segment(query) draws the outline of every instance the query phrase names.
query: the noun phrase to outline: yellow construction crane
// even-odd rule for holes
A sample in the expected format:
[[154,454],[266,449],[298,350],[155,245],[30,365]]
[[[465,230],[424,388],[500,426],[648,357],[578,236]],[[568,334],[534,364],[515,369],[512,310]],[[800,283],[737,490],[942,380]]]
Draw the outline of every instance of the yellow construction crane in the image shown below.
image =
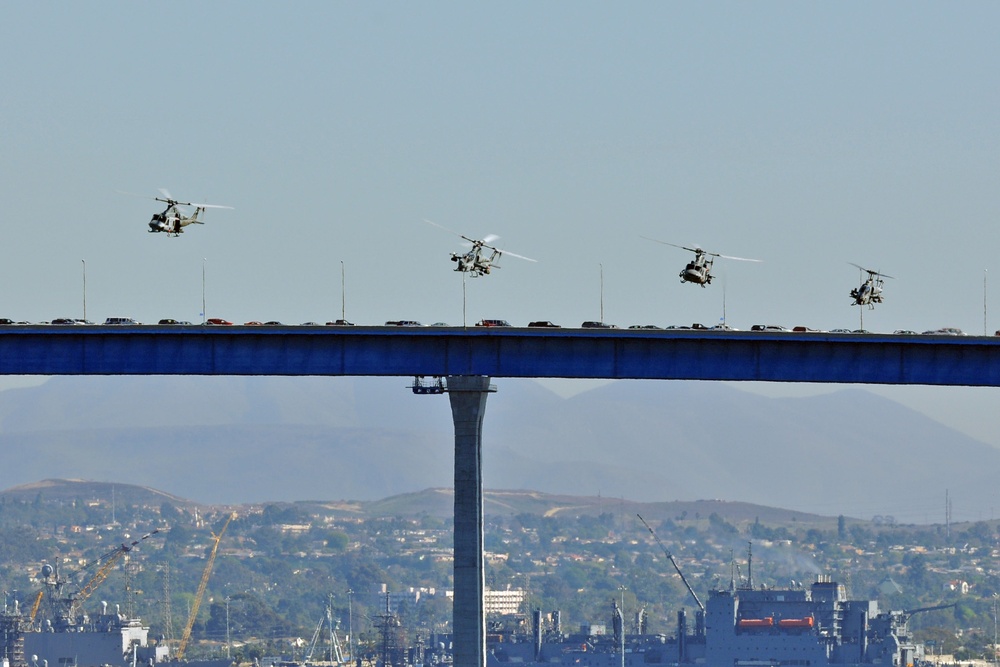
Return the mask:
[[[69,582],[61,577],[54,566],[45,565],[42,570],[42,582],[50,590],[53,609],[59,621],[72,622],[81,606],[108,577],[118,562],[144,540],[158,533],[158,529],[128,543],[123,543],[84,566],[78,573],[100,564],[96,572],[77,592],[64,596],[62,590]],[[34,603],[31,614],[33,620],[37,614],[42,598],[40,593]]]
[[30,616],[30,621],[34,622],[38,612],[42,600],[44,595],[44,589],[38,591],[31,609]]
[[81,604],[86,601],[99,585],[106,580],[116,563],[142,541],[158,533],[157,529],[130,543],[124,543],[100,557],[97,562],[103,561],[101,566],[91,579],[85,584],[73,598],[69,615],[71,619]]
[[223,535],[232,519],[236,518],[236,513],[232,513],[226,520],[218,534],[213,534],[214,542],[209,556],[190,611],[188,619],[174,658],[178,661],[182,659],[191,635],[192,629],[196,619],[218,551],[219,545]]

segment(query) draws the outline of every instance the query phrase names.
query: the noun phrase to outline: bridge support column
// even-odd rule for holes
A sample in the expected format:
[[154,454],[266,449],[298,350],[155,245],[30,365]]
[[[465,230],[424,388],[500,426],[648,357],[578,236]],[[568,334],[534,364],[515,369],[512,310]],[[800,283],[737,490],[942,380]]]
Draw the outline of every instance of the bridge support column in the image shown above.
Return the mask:
[[454,490],[454,554],[453,655],[455,667],[485,667],[485,632],[484,591],[485,583],[483,550],[484,546],[484,529],[482,487],[482,427],[488,393],[496,390],[490,386],[490,378],[479,376],[448,376],[447,387],[452,411],[455,434]]

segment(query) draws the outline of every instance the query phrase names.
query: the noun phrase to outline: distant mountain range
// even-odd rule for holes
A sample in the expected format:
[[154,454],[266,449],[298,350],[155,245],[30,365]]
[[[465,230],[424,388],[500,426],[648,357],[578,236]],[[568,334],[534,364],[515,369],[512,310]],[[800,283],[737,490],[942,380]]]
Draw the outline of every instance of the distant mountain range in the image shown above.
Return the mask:
[[[489,397],[484,427],[484,482],[488,489],[516,489],[647,502],[718,499],[785,508],[827,516],[842,514],[865,519],[885,514],[907,523],[944,522],[946,490],[952,499],[952,519],[991,519],[1000,502],[995,478],[1000,470],[1000,452],[889,400],[854,387],[810,398],[767,398],[723,384],[706,382],[622,381],[564,399],[531,380],[498,380],[499,391]],[[0,397],[0,446],[7,455],[0,472],[0,489],[54,477],[121,482],[161,489],[204,503],[238,503],[289,500],[374,500],[453,484],[453,438],[448,397],[412,395],[404,378],[128,377],[56,377],[37,387],[6,390]]]
[[[759,520],[769,525],[789,525],[817,527],[829,530],[837,526],[837,517],[824,517],[788,510],[760,506],[747,503],[712,500],[641,503],[627,500],[547,494],[533,491],[504,491],[484,490],[484,507],[486,516],[529,514],[540,516],[571,516],[611,514],[633,522],[638,514],[651,521],[671,519],[707,519],[714,513],[734,524],[744,524]],[[0,491],[0,498],[28,502],[37,499],[69,501],[78,499],[102,502],[106,504],[158,506],[165,502],[181,507],[207,506],[154,489],[137,485],[79,480],[47,479]],[[358,518],[370,518],[423,515],[446,519],[453,516],[454,495],[452,489],[430,489],[368,501],[299,501],[295,504],[311,513]]]

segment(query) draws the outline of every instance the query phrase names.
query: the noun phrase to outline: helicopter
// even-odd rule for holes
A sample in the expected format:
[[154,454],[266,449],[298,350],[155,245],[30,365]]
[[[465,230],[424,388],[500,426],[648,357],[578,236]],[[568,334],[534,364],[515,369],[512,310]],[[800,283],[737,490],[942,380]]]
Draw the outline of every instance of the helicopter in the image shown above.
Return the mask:
[[868,278],[857,288],[851,290],[850,295],[853,300],[852,305],[856,305],[860,306],[867,305],[871,311],[877,303],[882,303],[883,300],[882,293],[884,278],[894,278],[890,276],[875,270],[871,270],[854,263],[849,264],[868,274]]
[[[176,199],[165,188],[159,188],[162,197],[151,197],[156,201],[164,202],[167,206],[163,211],[153,215],[149,223],[149,233],[165,233],[169,236],[177,237],[184,232],[183,228],[191,224],[205,224],[199,217],[207,208],[230,209],[234,207],[228,206],[182,202]],[[191,207],[195,207],[194,214],[188,215],[179,207]]]
[[479,240],[468,237],[429,220],[425,220],[425,222],[464,239],[471,247],[467,252],[451,253],[451,260],[456,263],[455,271],[466,273],[473,277],[477,277],[490,274],[492,268],[501,268],[497,262],[503,254],[536,263],[537,260],[503,250],[491,245],[499,236],[490,234]]
[[699,284],[702,288],[711,283],[713,277],[711,271],[715,258],[722,258],[742,261],[761,262],[762,260],[743,258],[708,252],[698,246],[691,248],[670,243],[643,236],[641,238],[696,253],[694,259],[687,264],[679,274],[682,283],[687,282]]

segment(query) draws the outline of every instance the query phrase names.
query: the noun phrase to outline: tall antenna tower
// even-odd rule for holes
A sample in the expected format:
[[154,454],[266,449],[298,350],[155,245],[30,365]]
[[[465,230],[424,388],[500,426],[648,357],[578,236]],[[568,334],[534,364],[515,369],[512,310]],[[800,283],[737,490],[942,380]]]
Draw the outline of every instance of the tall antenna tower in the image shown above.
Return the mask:
[[950,540],[951,536],[950,531],[950,527],[952,515],[952,505],[948,489],[946,489],[945,504],[945,512],[946,534],[947,539]]
[[165,628],[164,634],[167,641],[172,642],[174,638],[172,615],[172,608],[170,586],[170,570],[169,563],[162,568],[163,584],[163,624]]

